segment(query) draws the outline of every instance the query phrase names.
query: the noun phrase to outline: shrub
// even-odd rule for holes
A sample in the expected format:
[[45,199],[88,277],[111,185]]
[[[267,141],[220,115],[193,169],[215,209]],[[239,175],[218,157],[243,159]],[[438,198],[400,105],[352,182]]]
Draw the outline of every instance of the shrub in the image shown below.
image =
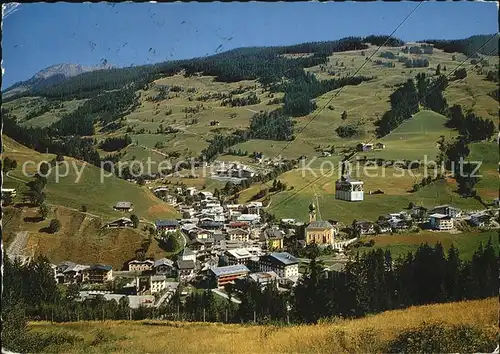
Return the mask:
[[59,231],[61,227],[61,223],[60,220],[56,219],[52,219],[50,222],[49,226],[48,228],[50,233],[55,233]]
[[396,353],[459,353],[482,352],[492,352],[496,345],[494,335],[487,334],[485,331],[476,326],[463,324],[457,325],[451,325],[437,322],[429,324],[423,323],[418,327],[406,330],[399,334],[393,341],[389,342],[387,349],[383,352]]
[[335,130],[340,137],[345,138],[354,137],[352,136],[360,135],[361,132],[357,126],[353,125],[343,125],[345,126],[340,126]]
[[134,226],[134,228],[138,228],[139,224],[139,219],[137,215],[133,214],[132,214],[130,218]]

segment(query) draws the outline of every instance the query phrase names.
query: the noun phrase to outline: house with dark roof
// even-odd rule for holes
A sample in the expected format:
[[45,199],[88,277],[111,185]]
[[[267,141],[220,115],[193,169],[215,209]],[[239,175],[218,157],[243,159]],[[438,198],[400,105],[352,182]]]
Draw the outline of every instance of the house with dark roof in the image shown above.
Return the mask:
[[356,221],[354,226],[356,231],[359,235],[376,234],[376,231],[375,224],[372,222],[367,221],[363,220],[358,220],[360,221]]
[[489,226],[491,221],[491,216],[485,213],[475,213],[470,216],[470,220],[469,221],[472,226],[479,227],[483,228]]
[[442,214],[448,216],[452,218],[455,218],[461,215],[461,210],[455,207],[448,205],[441,205],[433,208],[431,212],[433,214]]
[[188,280],[194,276],[195,264],[195,262],[191,260],[179,260],[176,262],[178,277],[179,275],[179,280],[183,281],[187,281]]
[[168,277],[171,277],[176,275],[176,269],[173,261],[169,259],[165,258],[161,258],[161,259],[156,260],[153,267],[156,275],[164,275]]
[[274,228],[268,228],[266,229],[260,233],[259,240],[260,242],[264,243],[267,248],[267,249],[272,250],[283,249],[284,232],[281,230]]
[[200,220],[200,221],[197,226],[200,228],[208,230],[215,230],[222,229],[223,225],[223,222],[218,222],[211,220]]
[[91,283],[104,283],[113,280],[113,276],[112,267],[108,265],[103,265],[97,264],[91,266],[84,271],[84,277]]
[[261,256],[259,262],[259,267],[261,272],[268,272],[272,271],[276,273],[280,278],[285,278],[294,277],[299,275],[298,266],[300,261],[295,257],[286,252],[274,252]]
[[[87,265],[73,264],[62,271],[62,282],[67,283],[79,283],[83,281],[87,280],[84,275],[86,269],[90,267]],[[59,280],[61,281],[60,277]]]
[[176,220],[157,220],[155,221],[155,225],[157,232],[161,235],[165,235],[170,232],[175,232],[178,228],[180,223]]
[[333,244],[335,241],[335,237],[338,232],[337,232],[336,228],[327,221],[320,221],[312,220],[308,225],[305,230],[305,240],[308,245],[313,243],[321,245],[322,244]]
[[428,209],[422,206],[413,206],[410,211],[411,215],[416,218],[422,220],[426,219],[427,217],[427,215]]

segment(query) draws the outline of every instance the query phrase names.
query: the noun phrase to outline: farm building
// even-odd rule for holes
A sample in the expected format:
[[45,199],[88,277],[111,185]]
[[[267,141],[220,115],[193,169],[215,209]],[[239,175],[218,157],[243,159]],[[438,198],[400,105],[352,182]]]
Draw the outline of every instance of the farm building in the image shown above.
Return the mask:
[[111,222],[107,224],[106,225],[107,228],[129,227],[133,227],[134,225],[130,218],[122,217],[118,219]]
[[120,201],[122,202],[117,202],[113,208],[116,210],[121,211],[125,211],[129,212],[133,210],[133,205],[131,202],[125,201]]

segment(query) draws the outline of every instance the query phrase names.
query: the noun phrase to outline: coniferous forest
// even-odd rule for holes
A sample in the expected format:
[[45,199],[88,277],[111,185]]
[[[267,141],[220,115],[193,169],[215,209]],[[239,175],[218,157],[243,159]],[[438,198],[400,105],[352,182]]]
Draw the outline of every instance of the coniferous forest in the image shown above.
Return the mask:
[[109,319],[131,319],[160,318],[190,321],[206,321],[239,323],[244,322],[273,323],[316,323],[321,319],[330,317],[355,318],[388,310],[404,308],[411,306],[491,297],[497,295],[498,260],[490,239],[486,245],[480,244],[470,260],[461,260],[459,251],[453,245],[446,251],[440,243],[433,245],[423,244],[413,253],[393,259],[390,251],[378,249],[356,255],[343,271],[325,271],[316,245],[309,245],[306,252],[311,261],[305,274],[291,293],[285,294],[280,292],[271,284],[263,288],[256,285],[232,285],[225,290],[231,295],[240,298],[241,304],[237,305],[229,301],[222,303],[216,302],[212,291],[194,292],[181,303],[179,291],[168,304],[157,309],[141,307],[134,310],[129,310],[127,301],[106,300],[98,297],[92,300],[79,301],[79,284],[71,284],[63,291],[56,285],[52,269],[47,259],[41,258],[25,266],[4,257],[4,272],[2,317],[6,323],[16,323],[16,326],[6,326],[2,337],[10,342],[9,348],[23,350],[28,344],[33,345],[26,330],[26,320],[18,321],[25,315],[28,320],[49,320],[58,322]]

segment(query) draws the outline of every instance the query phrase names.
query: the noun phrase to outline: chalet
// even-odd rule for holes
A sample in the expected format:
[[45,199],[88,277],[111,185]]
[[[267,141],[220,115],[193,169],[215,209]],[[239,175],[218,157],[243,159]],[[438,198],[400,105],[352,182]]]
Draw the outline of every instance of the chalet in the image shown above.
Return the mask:
[[214,232],[214,230],[209,230],[198,228],[197,229],[190,232],[189,235],[192,239],[197,238],[202,240],[204,239],[213,238]]
[[386,145],[382,143],[378,142],[380,143],[376,143],[374,146],[375,149],[379,149],[379,150],[387,148],[386,147]]
[[106,225],[107,228],[111,228],[128,227],[134,227],[134,225],[130,218],[122,217],[118,219],[111,222],[107,224]]
[[167,204],[172,205],[176,205],[177,203],[177,197],[174,196],[169,194],[164,195],[166,196],[162,196],[162,198]]
[[155,221],[155,225],[157,232],[161,235],[165,235],[170,232],[175,232],[178,228],[180,223],[176,220],[157,220]]
[[240,212],[242,211],[244,206],[240,204],[229,204],[225,206],[229,211],[233,210],[231,211],[240,211]]
[[201,191],[200,193],[199,191],[199,196],[200,194],[201,198],[205,200],[213,197],[213,193],[206,191]]
[[226,226],[227,231],[228,230],[236,228],[246,229],[245,230],[249,228],[250,224],[248,222],[236,221],[231,221],[233,222],[229,222]]
[[167,193],[169,190],[170,189],[166,186],[160,186],[162,187],[158,187],[154,189],[153,190],[154,193],[157,194]]
[[[198,234],[196,233],[203,229],[201,229],[196,226],[196,223],[183,223],[180,229],[183,233],[190,235],[193,234]],[[182,219],[181,222],[182,224]]]
[[223,240],[225,240],[225,237],[223,233],[221,232],[215,232],[213,236],[214,240],[214,246],[219,247],[221,246]]
[[263,203],[261,202],[251,202],[246,205],[247,214],[258,215],[260,215],[260,211],[263,207]]
[[79,283],[84,281],[87,280],[85,276],[84,277],[85,271],[90,266],[86,265],[75,264],[67,268],[62,272],[64,281],[64,283]]
[[414,206],[410,211],[411,215],[416,218],[421,220],[426,219],[428,210],[427,209],[427,208],[420,206]]
[[356,147],[358,151],[366,152],[368,151],[372,151],[373,149],[373,144],[369,143],[361,143],[356,146]]
[[269,228],[260,233],[260,237],[259,240],[265,244],[267,248],[267,249],[272,250],[283,249],[284,232],[281,230],[273,228]]
[[150,290],[151,294],[153,294],[158,293],[167,288],[167,277],[164,275],[154,275],[150,277]]
[[155,273],[156,275],[175,276],[176,272],[175,266],[173,261],[169,259],[165,258],[161,258],[161,259],[155,261],[154,263],[154,267]]
[[249,239],[249,232],[250,231],[239,228],[233,228],[228,230],[228,238],[233,241],[235,240],[244,241],[248,241]]
[[319,244],[330,244],[334,243],[334,238],[337,233],[335,228],[327,221],[320,221],[312,220],[308,225],[305,230],[305,236],[306,244],[310,244],[314,243]]
[[9,197],[13,198],[14,197],[18,194],[17,193],[16,189],[8,188],[1,188],[1,194],[2,198]]
[[128,271],[135,271],[139,272],[152,270],[154,266],[154,261],[149,259],[143,261],[137,260],[133,260],[129,262],[128,263]]
[[489,226],[490,222],[491,222],[491,218],[489,215],[482,213],[478,213],[476,214],[472,214],[470,217],[470,224],[476,227],[484,228],[485,227]]
[[276,286],[278,285],[278,281],[279,279],[278,275],[274,272],[272,271],[268,271],[270,272],[262,272],[252,273],[247,276],[247,280],[250,282],[253,282],[259,285],[263,288],[269,284],[273,282],[276,282]]
[[196,238],[190,241],[189,244],[190,249],[194,250],[195,251],[204,251],[211,250],[214,244],[214,238],[210,237],[212,238],[203,238],[205,239]]
[[388,221],[384,220],[378,220],[377,223],[379,231],[379,233],[388,233],[392,232],[392,228],[391,225]]
[[242,212],[240,211],[233,210],[229,210],[228,216],[231,221],[237,221],[238,219],[242,214]]
[[192,260],[177,260],[176,264],[177,266],[179,279],[182,281],[183,280],[189,280],[194,274],[195,266],[195,262]]
[[187,189],[186,187],[186,192],[184,192],[188,195],[193,196],[196,194],[197,189],[194,187],[188,187]]
[[389,220],[389,224],[390,224],[392,229],[396,231],[404,231],[409,229],[408,222],[404,220],[400,219],[391,219],[393,220]]
[[243,222],[253,223],[257,223],[260,222],[260,217],[259,215],[251,214],[241,214],[240,216],[236,218],[236,221]]
[[209,220],[200,220],[199,224],[198,222],[198,227],[208,230],[213,230],[222,229],[223,225],[223,223]]
[[186,206],[184,205],[178,207],[179,210],[182,215],[189,215],[188,218],[192,218],[194,216],[196,212],[194,208],[190,206]]
[[434,207],[431,213],[436,214],[441,214],[454,218],[458,217],[462,214],[461,213],[460,209],[447,205],[442,205]]
[[116,210],[124,212],[129,212],[133,210],[133,205],[131,202],[125,201],[120,201],[122,202],[117,202],[113,208]]
[[247,265],[254,256],[248,250],[244,248],[239,248],[237,249],[227,250],[225,253],[228,265],[244,264]]
[[374,223],[368,221],[364,221],[362,220],[360,221],[356,221],[354,226],[356,231],[360,234],[359,235],[375,234],[376,232]]
[[205,199],[200,202],[200,205],[205,208],[209,208],[220,207],[221,205],[219,200]]
[[88,268],[84,270],[84,277],[91,283],[104,283],[113,280],[113,276],[112,267],[108,265],[101,265],[93,265]]
[[299,275],[298,267],[299,261],[298,259],[286,252],[277,253],[275,252],[260,257],[259,263],[259,267],[261,272],[267,272],[272,271],[276,273],[280,278],[285,278],[297,276]]
[[429,215],[429,219],[431,227],[438,230],[449,230],[453,229],[453,218],[450,216],[443,214],[436,213]]
[[246,277],[250,271],[245,265],[239,264],[237,265],[233,265],[221,267],[216,267],[209,269],[209,274],[210,282],[214,287],[221,288],[225,285],[232,282],[237,279]]
[[182,254],[179,257],[180,260],[185,261],[191,261],[196,262],[196,254],[190,249],[186,247],[183,250]]

